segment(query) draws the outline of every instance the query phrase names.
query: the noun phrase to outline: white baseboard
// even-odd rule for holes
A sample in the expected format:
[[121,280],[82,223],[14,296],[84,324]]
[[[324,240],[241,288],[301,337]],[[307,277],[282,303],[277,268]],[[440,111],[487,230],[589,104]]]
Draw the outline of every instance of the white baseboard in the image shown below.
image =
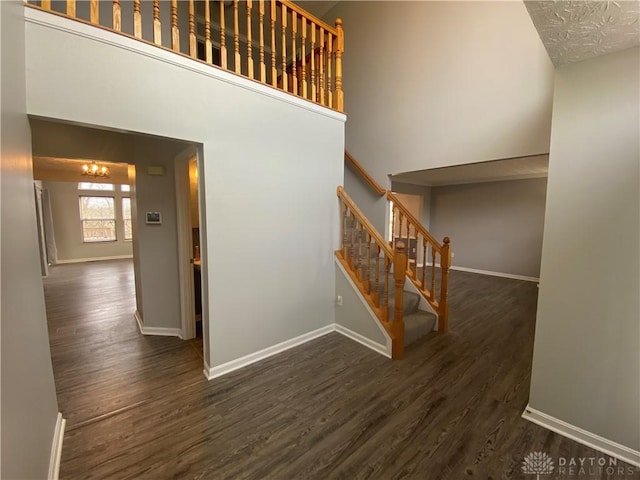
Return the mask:
[[[499,272],[489,271],[458,266],[451,265],[450,270],[454,270],[466,272],[486,275],[507,278],[527,281],[539,283],[540,279],[537,277],[526,276],[514,274]],[[440,264],[436,262],[436,267],[440,269]],[[431,266],[431,263],[427,263],[427,266]]]
[[57,260],[56,264],[84,263],[87,262],[104,261],[113,260],[128,259],[132,259],[134,255],[118,255],[114,256],[91,257],[83,258],[69,259]]
[[570,424],[527,406],[521,417],[529,421],[570,439],[640,468],[640,452],[634,450]]
[[143,325],[142,319],[137,309],[134,316],[138,325],[140,333],[144,335],[167,336],[173,336],[177,337],[182,338],[182,334],[181,329],[177,328],[153,327],[147,327]]
[[373,341],[370,339],[339,324],[335,324],[335,331],[349,338],[354,341],[359,343],[384,356],[392,359],[390,348],[386,346]]
[[63,443],[65,426],[66,426],[66,420],[62,417],[62,413],[58,412],[53,438],[50,456],[50,460],[48,474],[48,480],[58,480],[61,460],[62,447]]
[[334,323],[315,330],[264,349],[226,363],[212,367],[208,367],[205,362],[205,375],[208,380],[211,380],[272,356],[325,335],[334,331]]

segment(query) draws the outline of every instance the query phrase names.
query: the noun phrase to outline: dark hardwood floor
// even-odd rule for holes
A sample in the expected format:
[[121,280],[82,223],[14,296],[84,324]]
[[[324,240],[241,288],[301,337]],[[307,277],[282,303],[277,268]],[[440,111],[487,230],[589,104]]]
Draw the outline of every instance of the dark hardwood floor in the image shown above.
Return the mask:
[[[521,472],[523,457],[531,451],[542,451],[557,457],[605,457],[597,452],[530,423],[520,418],[528,398],[537,289],[534,283],[456,272],[451,275],[451,333],[443,335],[433,333],[409,347],[403,361],[391,361],[335,333],[209,382],[202,376],[202,342],[139,335],[133,316],[135,305],[132,267],[129,260],[53,267],[45,287],[53,363],[60,409],[68,421],[62,453],[61,479],[354,479],[536,479]],[[638,470],[617,462],[626,469],[623,475],[594,472],[544,475],[539,478],[640,479]]]

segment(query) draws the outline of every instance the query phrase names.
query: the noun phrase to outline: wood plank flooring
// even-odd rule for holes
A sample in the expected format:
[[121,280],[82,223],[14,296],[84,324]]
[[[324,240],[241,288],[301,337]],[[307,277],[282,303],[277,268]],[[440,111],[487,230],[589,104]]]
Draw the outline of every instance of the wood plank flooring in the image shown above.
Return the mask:
[[[53,267],[45,285],[52,356],[60,409],[68,420],[62,455],[61,479],[434,479],[535,479],[521,472],[522,458],[531,451],[544,451],[555,457],[605,457],[597,452],[527,422],[520,417],[528,398],[537,288],[533,283],[451,271],[451,334],[431,334],[407,348],[403,361],[391,361],[338,334],[331,334],[213,381],[206,381],[202,374],[201,342],[139,335],[132,315],[135,308],[132,267],[130,261],[116,261]],[[640,479],[638,470],[617,462],[626,469],[623,475],[595,472],[591,475],[547,475],[540,478]]]

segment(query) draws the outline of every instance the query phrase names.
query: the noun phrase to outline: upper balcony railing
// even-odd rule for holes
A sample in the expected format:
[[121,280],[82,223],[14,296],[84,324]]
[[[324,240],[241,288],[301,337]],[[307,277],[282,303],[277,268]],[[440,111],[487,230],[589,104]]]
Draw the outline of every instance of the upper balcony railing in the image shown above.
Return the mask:
[[150,0],[76,1],[26,0],[27,5],[94,25],[153,44],[287,92],[313,102],[342,112],[344,108],[344,95],[342,89],[342,55],[344,51],[344,36],[341,19],[337,19],[333,28],[288,0],[188,0],[184,1]]

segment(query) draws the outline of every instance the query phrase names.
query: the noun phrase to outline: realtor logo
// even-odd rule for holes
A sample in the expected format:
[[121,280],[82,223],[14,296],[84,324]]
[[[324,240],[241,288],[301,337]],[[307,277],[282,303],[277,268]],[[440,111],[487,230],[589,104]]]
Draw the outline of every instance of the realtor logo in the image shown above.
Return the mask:
[[521,469],[524,474],[536,474],[536,480],[540,480],[540,475],[549,474],[553,473],[554,465],[551,457],[546,452],[531,452],[524,458]]

